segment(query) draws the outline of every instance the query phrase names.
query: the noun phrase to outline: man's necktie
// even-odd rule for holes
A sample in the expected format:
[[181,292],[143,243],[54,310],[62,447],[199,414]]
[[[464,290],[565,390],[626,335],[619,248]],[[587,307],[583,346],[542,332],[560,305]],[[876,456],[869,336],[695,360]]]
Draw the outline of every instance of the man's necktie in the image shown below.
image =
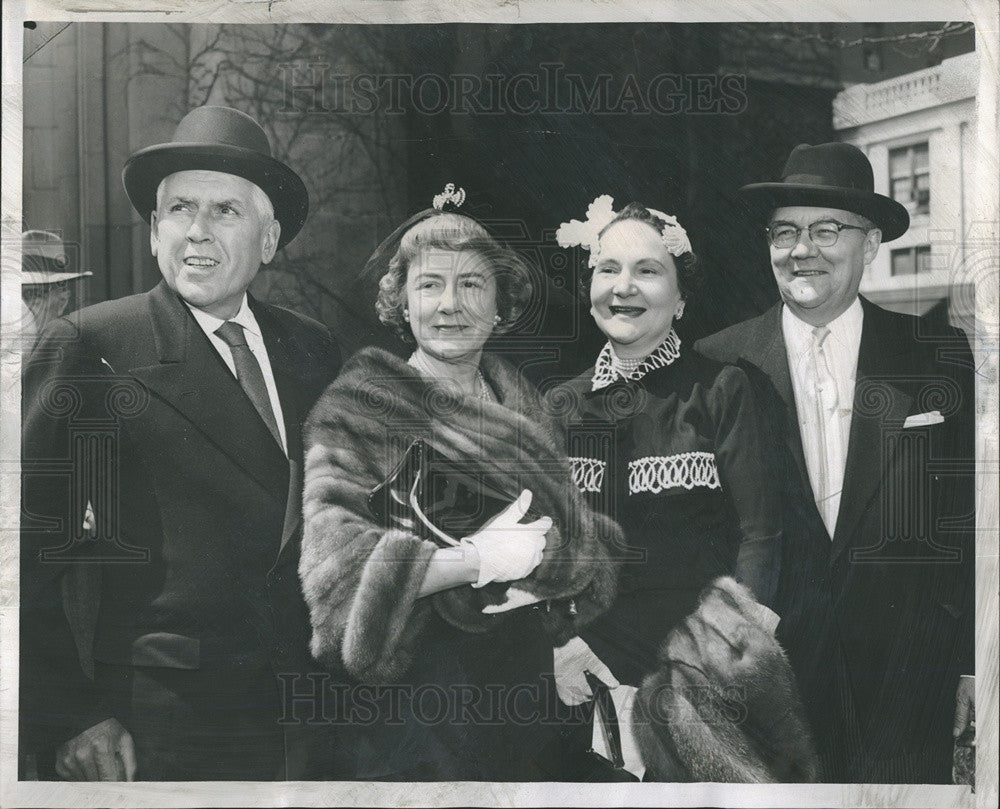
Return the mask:
[[835,492],[831,476],[831,465],[838,460],[832,456],[839,455],[838,448],[831,443],[838,441],[839,429],[837,409],[839,399],[836,381],[833,375],[824,345],[830,333],[827,327],[815,327],[812,333],[811,354],[818,435],[820,440],[820,458],[815,495],[817,506],[831,537],[835,528],[836,516],[833,499],[840,491]]
[[282,447],[282,442],[260,365],[247,343],[243,326],[233,321],[226,321],[214,332],[230,347],[236,370],[238,381],[276,441]]
[[824,344],[831,331],[826,327],[818,327],[813,329],[812,353],[815,368],[816,390],[817,400],[821,405],[828,417],[836,411],[838,404],[838,393],[836,381],[831,370],[829,359]]

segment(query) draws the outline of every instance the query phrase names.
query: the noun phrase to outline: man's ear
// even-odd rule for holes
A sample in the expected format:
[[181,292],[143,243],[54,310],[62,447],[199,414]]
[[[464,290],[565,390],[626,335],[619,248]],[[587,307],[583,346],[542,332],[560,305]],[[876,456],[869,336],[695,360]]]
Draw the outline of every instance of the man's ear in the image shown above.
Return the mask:
[[874,228],[866,234],[863,246],[864,250],[864,264],[867,266],[873,262],[878,252],[882,238],[882,232],[879,228]]
[[265,231],[262,246],[262,254],[261,258],[262,264],[268,264],[273,258],[276,252],[281,230],[280,224],[275,218]]
[[157,257],[158,242],[157,231],[157,212],[152,210],[150,218],[150,245],[152,256]]

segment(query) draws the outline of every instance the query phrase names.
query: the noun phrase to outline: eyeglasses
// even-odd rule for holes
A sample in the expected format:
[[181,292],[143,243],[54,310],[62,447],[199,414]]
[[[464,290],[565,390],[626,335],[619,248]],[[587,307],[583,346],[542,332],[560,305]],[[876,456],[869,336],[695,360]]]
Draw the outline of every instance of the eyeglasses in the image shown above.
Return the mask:
[[765,229],[772,245],[780,249],[792,248],[796,245],[803,230],[808,230],[810,240],[818,247],[830,247],[838,241],[840,231],[846,229],[856,229],[868,233],[868,228],[850,225],[833,220],[824,220],[810,224],[807,229],[798,227],[790,223],[784,222],[773,223]]

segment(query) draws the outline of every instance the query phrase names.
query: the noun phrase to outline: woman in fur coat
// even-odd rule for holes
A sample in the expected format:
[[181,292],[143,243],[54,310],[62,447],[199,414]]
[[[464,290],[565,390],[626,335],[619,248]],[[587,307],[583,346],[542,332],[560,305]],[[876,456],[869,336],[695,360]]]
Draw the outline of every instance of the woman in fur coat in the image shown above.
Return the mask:
[[[608,549],[618,538],[616,525],[586,508],[575,490],[557,426],[543,411],[537,392],[509,363],[482,351],[493,331],[508,328],[523,309],[528,289],[528,273],[515,255],[499,246],[476,220],[454,212],[462,198],[452,189],[398,229],[371,258],[365,274],[383,270],[377,307],[381,320],[417,346],[407,362],[375,347],[359,351],[318,401],[306,425],[305,522],[300,573],[313,626],[313,656],[352,683],[338,706],[345,731],[337,745],[340,767],[362,780],[553,780],[558,778],[558,729],[552,714],[553,645],[561,645],[614,600],[615,572]],[[503,512],[455,547],[442,547],[374,517],[368,507],[369,493],[389,476],[415,438],[422,438],[448,459],[474,462],[480,479],[504,492],[522,492]],[[525,519],[529,505],[537,519]]]

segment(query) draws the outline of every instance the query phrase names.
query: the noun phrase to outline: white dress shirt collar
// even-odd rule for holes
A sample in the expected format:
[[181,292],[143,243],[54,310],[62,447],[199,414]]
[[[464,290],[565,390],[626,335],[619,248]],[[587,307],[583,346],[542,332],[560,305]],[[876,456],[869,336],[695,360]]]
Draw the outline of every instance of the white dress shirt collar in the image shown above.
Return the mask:
[[[283,417],[283,411],[267,349],[260,327],[248,303],[245,292],[239,310],[230,320],[241,325],[249,348],[259,364],[280,435],[282,448],[287,454],[288,440]],[[214,332],[226,321],[184,302],[218,354],[233,375],[238,376],[231,347]]]
[[[847,310],[826,326],[830,331],[830,336],[826,339],[836,341],[839,349],[855,355],[859,351],[864,314],[860,299],[856,297]],[[788,306],[784,305],[782,311],[782,329],[790,352],[797,356],[803,352],[808,352],[813,338],[814,327],[797,317]]]
[[[262,337],[260,328],[248,304],[248,298],[245,292],[239,309],[234,317],[228,319],[239,324],[247,331],[258,337]],[[184,301],[187,306],[205,333],[209,335],[214,335],[216,331],[226,320],[221,319]]]

